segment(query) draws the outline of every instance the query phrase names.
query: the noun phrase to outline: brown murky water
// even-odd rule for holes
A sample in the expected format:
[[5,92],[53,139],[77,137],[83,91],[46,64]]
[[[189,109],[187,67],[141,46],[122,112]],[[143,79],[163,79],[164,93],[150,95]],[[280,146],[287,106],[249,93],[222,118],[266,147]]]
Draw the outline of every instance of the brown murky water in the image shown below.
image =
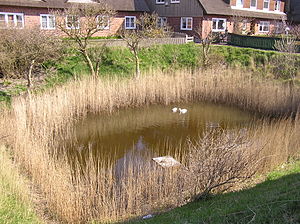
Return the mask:
[[[218,127],[229,129],[242,128],[246,127],[254,120],[254,116],[247,112],[231,107],[205,103],[195,103],[191,104],[181,104],[168,106],[154,105],[136,109],[126,109],[118,111],[112,114],[91,115],[76,124],[74,131],[74,138],[72,141],[75,145],[67,147],[72,150],[72,154],[84,159],[88,155],[92,155],[101,163],[106,164],[110,163],[118,169],[124,166],[128,162],[141,163],[154,157],[170,155],[178,159],[184,154],[184,149],[183,144],[188,140],[192,141],[199,138],[207,129]],[[189,110],[186,114],[173,113],[171,109],[174,107],[180,107]]]

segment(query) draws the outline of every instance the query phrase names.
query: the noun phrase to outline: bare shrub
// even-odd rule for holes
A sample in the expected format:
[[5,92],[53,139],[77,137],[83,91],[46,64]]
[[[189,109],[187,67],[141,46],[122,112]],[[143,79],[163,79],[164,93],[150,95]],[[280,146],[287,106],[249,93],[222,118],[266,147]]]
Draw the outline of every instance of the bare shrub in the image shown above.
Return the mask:
[[247,133],[242,131],[230,131],[218,130],[216,131],[207,132],[198,142],[189,144],[188,165],[189,176],[191,183],[194,187],[191,192],[192,198],[197,199],[205,197],[212,192],[221,192],[230,189],[230,187],[251,177],[256,173],[258,165],[258,153],[261,149],[258,147],[253,147],[254,145]]
[[33,29],[24,29],[2,30],[0,33],[0,72],[7,78],[25,78],[27,81],[27,86],[30,88],[32,85],[32,76],[37,74],[33,72],[38,68],[42,69],[42,64],[50,60],[54,60],[60,57],[62,53],[62,44],[60,39],[52,35],[49,35],[37,28]]

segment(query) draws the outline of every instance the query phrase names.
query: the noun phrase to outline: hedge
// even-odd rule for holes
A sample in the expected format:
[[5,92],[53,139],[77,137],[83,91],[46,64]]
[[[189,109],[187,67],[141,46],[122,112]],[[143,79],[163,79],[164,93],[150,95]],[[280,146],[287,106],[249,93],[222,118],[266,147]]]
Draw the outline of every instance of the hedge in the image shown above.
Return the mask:
[[[229,32],[228,40],[228,44],[236,46],[244,47],[248,47],[261,49],[268,50],[276,50],[275,47],[275,45],[276,41],[281,40],[281,38],[271,37],[250,36],[241,35],[230,33]],[[299,44],[297,51],[298,52],[300,52],[300,46]]]

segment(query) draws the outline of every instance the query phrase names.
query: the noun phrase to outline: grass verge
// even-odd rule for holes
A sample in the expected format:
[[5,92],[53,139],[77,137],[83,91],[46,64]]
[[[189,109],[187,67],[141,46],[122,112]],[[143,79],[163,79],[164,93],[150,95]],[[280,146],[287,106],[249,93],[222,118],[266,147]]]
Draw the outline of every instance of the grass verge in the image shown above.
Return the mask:
[[191,223],[212,223],[216,224],[233,223],[262,223],[295,224],[300,222],[300,161],[298,160],[281,167],[270,173],[265,177],[265,181],[249,189],[214,196],[205,200],[194,202],[180,208],[177,208],[167,213],[159,215],[151,219],[147,220],[132,221],[131,223],[176,224]]
[[6,150],[4,147],[0,146],[0,223],[7,224],[26,223],[30,224],[37,223],[41,223],[38,217],[34,213],[30,205],[30,201],[28,197],[27,187],[24,181],[18,173],[17,167],[13,164],[11,159],[10,159]]

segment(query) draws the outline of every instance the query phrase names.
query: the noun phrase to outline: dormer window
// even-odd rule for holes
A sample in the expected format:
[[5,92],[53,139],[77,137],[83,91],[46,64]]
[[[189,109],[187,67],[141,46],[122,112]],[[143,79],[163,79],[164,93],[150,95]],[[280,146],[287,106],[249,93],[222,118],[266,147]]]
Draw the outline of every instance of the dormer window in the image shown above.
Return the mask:
[[243,8],[244,2],[244,0],[237,0],[236,5],[237,7],[242,8]]
[[269,10],[270,0],[264,0],[263,5],[263,9],[265,10]]
[[180,3],[180,0],[171,0],[171,3]]
[[281,1],[279,0],[275,0],[275,11],[280,11],[281,7]]
[[257,7],[257,0],[251,0],[250,3],[250,8],[252,8],[256,9]]
[[165,4],[165,0],[156,0],[156,4]]

